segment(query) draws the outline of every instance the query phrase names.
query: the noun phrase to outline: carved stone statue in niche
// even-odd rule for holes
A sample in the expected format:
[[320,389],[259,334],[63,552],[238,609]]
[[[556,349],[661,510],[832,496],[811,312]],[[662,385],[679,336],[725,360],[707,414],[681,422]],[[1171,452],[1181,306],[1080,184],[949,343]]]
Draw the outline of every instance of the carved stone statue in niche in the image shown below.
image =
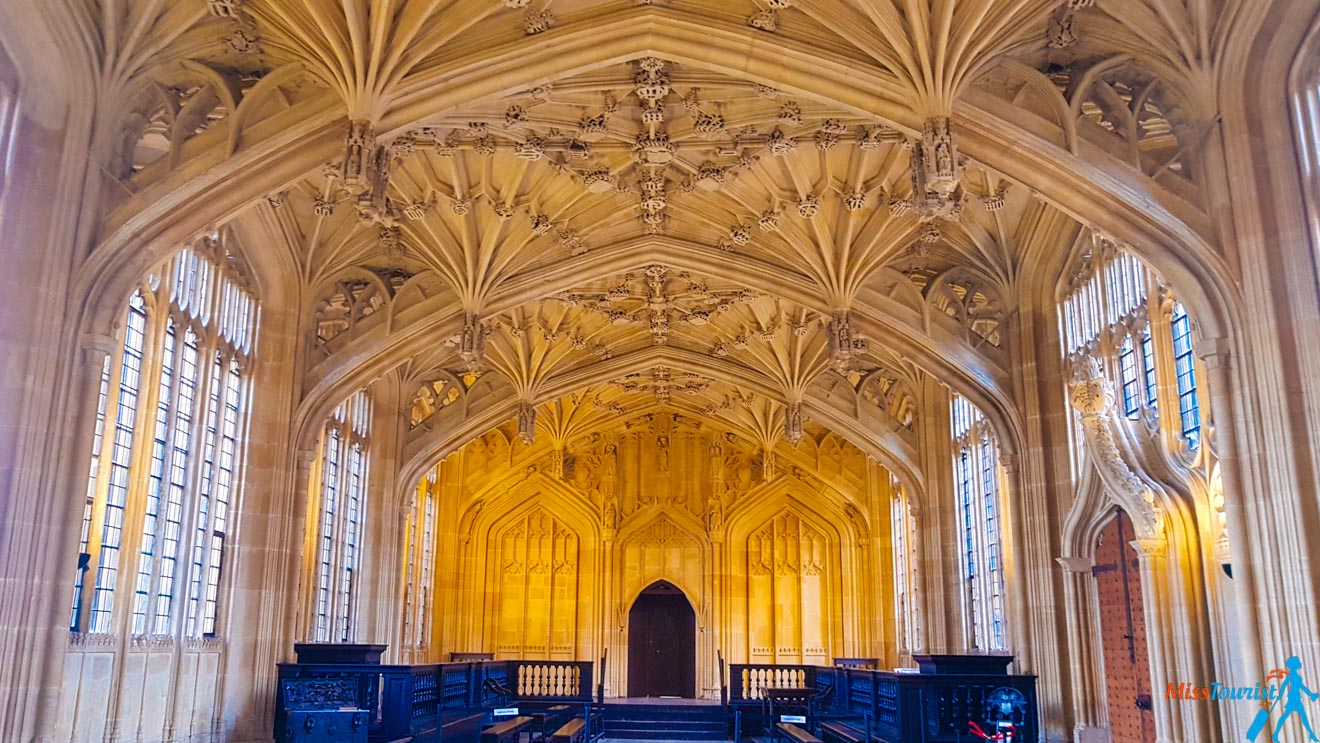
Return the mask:
[[617,466],[617,446],[614,441],[609,441],[604,444],[601,462],[601,476],[602,484],[612,484],[616,478]]
[[602,524],[603,538],[608,541],[613,539],[619,524],[619,516],[617,500],[612,493],[606,493],[602,514]]
[[666,434],[661,434],[657,440],[657,468],[659,472],[664,473],[669,472],[669,436]]
[[718,543],[723,541],[723,519],[722,508],[717,501],[711,503],[708,509],[706,517],[707,529],[710,540],[714,543]]

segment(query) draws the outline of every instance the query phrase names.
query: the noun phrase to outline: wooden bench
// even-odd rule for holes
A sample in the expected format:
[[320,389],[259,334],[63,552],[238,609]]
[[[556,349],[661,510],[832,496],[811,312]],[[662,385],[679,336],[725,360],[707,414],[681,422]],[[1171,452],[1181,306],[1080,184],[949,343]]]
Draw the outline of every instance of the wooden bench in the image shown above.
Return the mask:
[[582,718],[574,718],[561,726],[554,732],[550,738],[551,743],[585,743],[587,732],[587,728],[586,721]]
[[807,730],[793,723],[780,722],[775,724],[775,741],[786,738],[792,743],[824,743],[818,738]]
[[532,716],[518,716],[497,723],[483,730],[480,735],[480,743],[517,743],[525,733],[530,740],[532,727],[536,721]]
[[862,721],[853,722],[834,720],[836,721],[821,722],[819,726],[821,733],[821,737],[824,743],[869,743],[867,730],[855,726]]
[[539,711],[526,712],[537,721],[533,733],[533,739],[544,739],[550,736],[550,730],[561,726],[565,720],[571,715],[572,708],[565,704],[558,704]]
[[485,717],[484,712],[472,713],[466,711],[445,714],[441,717],[436,728],[419,733],[415,739],[421,740],[450,743],[476,743],[481,725]]

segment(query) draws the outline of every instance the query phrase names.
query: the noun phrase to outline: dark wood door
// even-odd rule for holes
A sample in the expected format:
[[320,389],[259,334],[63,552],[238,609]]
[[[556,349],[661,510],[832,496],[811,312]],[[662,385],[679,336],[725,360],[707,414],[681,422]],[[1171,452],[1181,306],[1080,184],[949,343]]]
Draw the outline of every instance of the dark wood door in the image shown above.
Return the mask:
[[1105,677],[1112,740],[1116,743],[1155,743],[1155,732],[1150,683],[1150,673],[1141,577],[1137,552],[1130,544],[1135,537],[1130,519],[1121,512],[1100,534],[1093,571],[1098,592]]
[[628,622],[628,697],[655,697],[662,696],[695,697],[695,614],[684,594],[670,583],[659,582],[649,587],[638,597],[630,611]]

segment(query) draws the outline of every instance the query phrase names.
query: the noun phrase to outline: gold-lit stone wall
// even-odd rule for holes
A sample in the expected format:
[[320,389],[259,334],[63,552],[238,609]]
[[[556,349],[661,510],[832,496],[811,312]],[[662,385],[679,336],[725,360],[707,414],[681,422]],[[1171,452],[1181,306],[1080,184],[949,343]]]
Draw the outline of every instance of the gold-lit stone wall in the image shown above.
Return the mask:
[[[673,412],[656,412],[618,422],[613,428],[588,433],[558,445],[544,437],[530,445],[519,440],[511,426],[491,431],[444,460],[420,487],[438,500],[434,529],[438,537],[431,618],[417,625],[432,628],[417,659],[443,660],[453,651],[494,653],[497,657],[596,660],[608,652],[607,694],[625,690],[629,608],[644,589],[662,579],[680,588],[697,617],[698,693],[714,694],[719,655],[729,662],[828,663],[832,657],[890,655],[893,607],[888,595],[890,473],[833,434],[818,430],[793,447],[776,440],[772,449]],[[409,549],[408,570],[416,570],[417,554]]]

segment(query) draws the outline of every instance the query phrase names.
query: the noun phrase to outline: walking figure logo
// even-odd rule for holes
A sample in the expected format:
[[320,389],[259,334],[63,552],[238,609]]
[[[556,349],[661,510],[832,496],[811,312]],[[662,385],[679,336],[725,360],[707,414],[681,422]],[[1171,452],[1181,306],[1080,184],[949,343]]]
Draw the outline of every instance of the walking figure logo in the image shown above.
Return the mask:
[[1262,731],[1272,711],[1282,706],[1281,714],[1274,726],[1273,741],[1277,742],[1284,725],[1295,713],[1312,741],[1320,741],[1312,728],[1307,711],[1302,702],[1302,694],[1309,696],[1312,702],[1320,700],[1320,693],[1314,692],[1305,686],[1300,670],[1302,664],[1297,656],[1287,659],[1286,669],[1275,669],[1268,674],[1264,682],[1267,688],[1272,680],[1281,679],[1276,691],[1266,696],[1273,697],[1273,702],[1266,700],[1246,734],[1246,740],[1254,742]]

